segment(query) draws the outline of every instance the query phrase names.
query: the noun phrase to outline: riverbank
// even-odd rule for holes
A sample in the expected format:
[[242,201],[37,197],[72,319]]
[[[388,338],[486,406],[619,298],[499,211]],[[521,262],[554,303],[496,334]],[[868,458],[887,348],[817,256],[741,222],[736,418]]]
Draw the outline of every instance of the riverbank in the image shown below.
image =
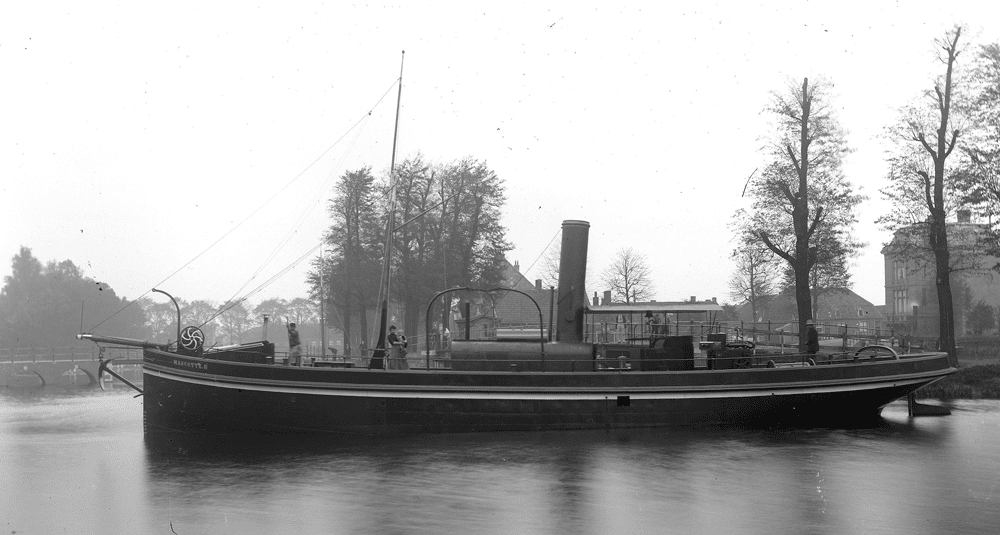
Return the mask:
[[944,400],[957,399],[1000,399],[1000,364],[984,364],[982,365],[963,366],[955,373],[917,391],[917,397],[921,399],[940,399]]

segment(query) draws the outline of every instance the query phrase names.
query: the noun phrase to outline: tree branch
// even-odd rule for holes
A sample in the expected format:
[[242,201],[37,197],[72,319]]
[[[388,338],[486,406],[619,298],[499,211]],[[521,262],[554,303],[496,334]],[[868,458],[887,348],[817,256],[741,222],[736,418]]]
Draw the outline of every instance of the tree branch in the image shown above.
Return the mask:
[[800,174],[800,164],[796,156],[792,147],[786,144],[786,149],[791,160],[797,175]]
[[787,183],[779,181],[776,184],[777,188],[784,194],[786,198],[793,207],[794,209],[797,200],[795,195],[791,192],[790,188]]
[[929,211],[933,212],[935,207],[931,196],[931,181],[928,173],[924,171],[915,171],[923,179],[925,200]]
[[923,133],[919,133],[915,139],[920,142],[927,152],[931,155],[933,160],[937,163],[937,155],[933,148],[926,142],[925,137]]
[[761,239],[768,248],[777,255],[790,263],[794,263],[794,258],[788,253],[784,251],[771,242],[771,241],[767,235],[764,231],[757,232],[757,237]]
[[807,237],[811,237],[819,223],[823,212],[823,207],[817,207],[816,213],[814,217],[813,221],[810,225],[807,231]]
[[953,131],[952,137],[946,150],[945,155],[945,159],[950,155],[956,144],[959,133],[958,129]]

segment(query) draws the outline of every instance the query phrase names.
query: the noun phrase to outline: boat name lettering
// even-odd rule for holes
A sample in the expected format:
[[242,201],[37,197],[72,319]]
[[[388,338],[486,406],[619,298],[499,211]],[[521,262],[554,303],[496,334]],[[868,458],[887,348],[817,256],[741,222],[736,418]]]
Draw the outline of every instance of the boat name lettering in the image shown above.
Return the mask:
[[195,362],[190,362],[174,359],[172,362],[174,365],[179,366],[192,368],[204,370],[207,370],[207,364]]

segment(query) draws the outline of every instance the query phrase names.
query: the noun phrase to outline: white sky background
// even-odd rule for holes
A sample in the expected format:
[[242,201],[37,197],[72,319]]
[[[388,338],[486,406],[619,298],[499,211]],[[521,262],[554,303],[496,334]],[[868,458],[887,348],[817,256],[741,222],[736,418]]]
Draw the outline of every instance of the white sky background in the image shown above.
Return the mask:
[[[24,244],[43,262],[70,259],[88,275],[132,299],[158,285],[178,298],[224,300],[257,287],[320,241],[333,182],[346,171],[368,164],[380,175],[389,167],[396,96],[394,89],[365,122],[363,130],[323,153],[372,107],[399,75],[400,51],[406,50],[397,162],[420,151],[430,160],[448,162],[468,155],[483,160],[506,181],[508,198],[504,222],[523,272],[536,261],[566,218],[589,220],[591,274],[596,278],[618,248],[630,246],[647,254],[656,281],[656,300],[715,297],[727,302],[733,243],[726,226],[736,209],[749,204],[740,194],[750,173],[765,166],[768,92],[783,89],[789,79],[824,77],[835,84],[837,108],[854,152],[846,162],[846,176],[871,198],[863,205],[857,233],[870,243],[853,269],[856,292],[877,305],[885,302],[881,244],[888,238],[873,221],[886,207],[877,190],[885,184],[883,129],[896,118],[896,109],[929,87],[939,69],[931,42],[958,21],[969,24],[977,42],[1000,41],[1000,10],[991,2],[803,3],[794,8],[732,3],[552,5],[498,3],[488,6],[348,5],[344,3],[170,3],[157,6],[98,2],[9,2],[0,7],[0,276],[10,275],[10,260]],[[305,296],[306,262],[252,298]],[[178,274],[160,283],[263,205],[263,209]]]

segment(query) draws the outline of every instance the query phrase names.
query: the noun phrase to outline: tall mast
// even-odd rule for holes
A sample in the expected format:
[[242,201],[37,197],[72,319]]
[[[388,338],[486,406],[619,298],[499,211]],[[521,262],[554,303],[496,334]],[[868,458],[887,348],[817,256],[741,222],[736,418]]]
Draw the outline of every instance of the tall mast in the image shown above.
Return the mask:
[[405,51],[403,51],[401,61],[394,133],[390,169],[389,207],[385,237],[383,269],[382,277],[383,287],[380,291],[380,325],[378,338],[374,345],[375,349],[370,367],[375,368],[382,368],[385,354],[385,341],[387,333],[388,302],[391,285],[391,268],[392,246],[395,210],[396,206],[396,187],[395,164],[402,86],[403,62],[405,58]]

